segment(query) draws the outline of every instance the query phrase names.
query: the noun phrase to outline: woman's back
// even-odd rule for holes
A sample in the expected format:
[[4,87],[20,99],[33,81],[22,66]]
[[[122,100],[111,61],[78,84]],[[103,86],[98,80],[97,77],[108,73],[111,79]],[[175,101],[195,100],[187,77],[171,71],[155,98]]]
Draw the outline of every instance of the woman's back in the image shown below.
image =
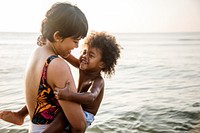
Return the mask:
[[42,75],[42,71],[47,58],[51,55],[51,52],[44,49],[45,46],[41,47],[38,47],[33,53],[31,57],[28,65],[27,68],[25,75],[25,86],[26,90],[25,94],[26,94],[27,105],[29,113],[31,120],[33,117],[34,111],[36,106],[36,102],[38,91],[39,86],[41,77]]

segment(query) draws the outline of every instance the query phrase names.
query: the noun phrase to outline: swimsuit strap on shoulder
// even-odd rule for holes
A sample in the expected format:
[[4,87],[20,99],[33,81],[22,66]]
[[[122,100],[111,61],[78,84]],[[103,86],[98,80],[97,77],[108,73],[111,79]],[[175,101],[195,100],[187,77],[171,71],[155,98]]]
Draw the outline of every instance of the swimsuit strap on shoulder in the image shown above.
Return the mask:
[[59,58],[58,55],[51,55],[51,56],[47,58],[49,59],[47,59],[43,68],[41,80],[40,84],[47,84],[47,80],[46,82],[47,77],[46,72],[47,74],[47,68],[51,61],[56,58]]
[[47,60],[48,65],[53,59],[58,58],[59,58],[58,55],[51,55]]

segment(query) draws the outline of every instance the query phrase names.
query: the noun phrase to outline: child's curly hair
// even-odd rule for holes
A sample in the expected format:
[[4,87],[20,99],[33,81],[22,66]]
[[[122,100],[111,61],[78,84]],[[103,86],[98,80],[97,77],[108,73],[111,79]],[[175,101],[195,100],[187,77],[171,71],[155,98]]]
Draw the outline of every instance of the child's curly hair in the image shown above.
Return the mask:
[[105,76],[109,78],[115,73],[115,66],[117,63],[117,59],[120,58],[120,55],[122,47],[116,42],[116,38],[112,35],[111,35],[106,32],[100,32],[92,31],[89,36],[86,37],[85,41],[83,46],[87,45],[91,46],[100,50],[101,52],[102,59],[100,59],[104,62],[105,66],[102,70],[103,73],[104,71]]

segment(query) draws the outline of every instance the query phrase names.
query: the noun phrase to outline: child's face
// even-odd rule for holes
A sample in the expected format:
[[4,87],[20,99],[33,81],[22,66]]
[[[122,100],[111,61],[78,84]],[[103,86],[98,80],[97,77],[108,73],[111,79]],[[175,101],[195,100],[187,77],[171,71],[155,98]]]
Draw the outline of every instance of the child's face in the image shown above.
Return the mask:
[[91,72],[101,71],[103,63],[101,60],[101,51],[98,49],[91,46],[86,46],[83,50],[83,51],[79,59],[80,64],[80,68],[81,70],[85,70]]

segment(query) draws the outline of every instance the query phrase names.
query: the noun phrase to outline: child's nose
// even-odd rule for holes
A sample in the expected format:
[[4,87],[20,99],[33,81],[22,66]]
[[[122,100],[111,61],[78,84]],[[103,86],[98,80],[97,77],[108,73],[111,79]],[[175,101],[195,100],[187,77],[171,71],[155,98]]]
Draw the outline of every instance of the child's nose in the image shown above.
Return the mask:
[[82,57],[87,58],[88,56],[88,54],[86,53],[82,55],[84,56]]

